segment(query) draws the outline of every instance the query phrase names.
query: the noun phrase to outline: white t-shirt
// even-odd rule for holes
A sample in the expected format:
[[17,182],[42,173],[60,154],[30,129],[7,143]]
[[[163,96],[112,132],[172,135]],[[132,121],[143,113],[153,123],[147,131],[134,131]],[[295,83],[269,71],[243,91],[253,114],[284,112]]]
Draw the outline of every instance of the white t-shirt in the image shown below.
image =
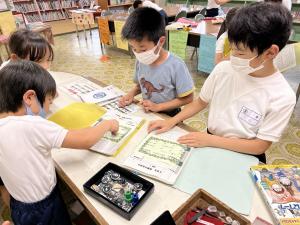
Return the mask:
[[156,4],[148,0],[144,0],[146,1],[142,1],[144,2],[142,3],[143,7],[147,7],[152,8],[158,11],[162,10],[163,9]]
[[15,199],[25,203],[33,203],[41,200],[48,196],[56,185],[56,180],[55,167],[51,155],[51,149],[56,148],[60,148],[67,133],[67,130],[54,123],[42,118],[38,116],[10,116],[0,120],[0,176],[4,183],[8,191]]
[[219,5],[214,1],[216,0],[208,0],[207,7],[207,9],[218,8],[221,6]]
[[262,78],[258,78],[235,72],[232,67],[230,61],[225,61],[218,64],[206,80],[200,92],[200,98],[209,104],[208,130],[218,136],[251,139],[257,138],[273,142],[277,142],[280,138],[283,131],[288,123],[296,102],[295,94],[281,73],[277,72],[270,76]]
[[290,0],[282,0],[282,5],[283,5],[290,11],[291,11],[292,5],[292,1]]
[[216,43],[216,53],[223,53],[224,51],[224,49],[225,41],[228,36],[227,32],[224,32],[218,39]]

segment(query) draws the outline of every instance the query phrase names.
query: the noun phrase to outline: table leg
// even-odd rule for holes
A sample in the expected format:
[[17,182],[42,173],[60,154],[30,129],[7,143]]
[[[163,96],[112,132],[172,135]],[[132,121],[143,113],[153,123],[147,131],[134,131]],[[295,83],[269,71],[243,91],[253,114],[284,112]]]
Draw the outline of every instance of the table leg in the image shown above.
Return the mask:
[[91,25],[88,23],[90,34],[90,36],[92,36]]
[[85,30],[85,25],[83,25],[84,32],[85,38],[85,40],[87,40],[86,29]]
[[77,38],[79,38],[78,27],[77,23],[76,25],[75,23],[76,29]]

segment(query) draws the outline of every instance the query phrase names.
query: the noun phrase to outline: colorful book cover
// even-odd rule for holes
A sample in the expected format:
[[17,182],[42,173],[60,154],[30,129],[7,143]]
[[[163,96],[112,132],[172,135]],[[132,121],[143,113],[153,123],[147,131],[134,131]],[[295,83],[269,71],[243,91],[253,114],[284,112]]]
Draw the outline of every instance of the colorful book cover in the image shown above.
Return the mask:
[[261,191],[263,196],[268,204],[279,225],[300,225],[300,165],[260,165],[258,166],[250,167],[257,184]]

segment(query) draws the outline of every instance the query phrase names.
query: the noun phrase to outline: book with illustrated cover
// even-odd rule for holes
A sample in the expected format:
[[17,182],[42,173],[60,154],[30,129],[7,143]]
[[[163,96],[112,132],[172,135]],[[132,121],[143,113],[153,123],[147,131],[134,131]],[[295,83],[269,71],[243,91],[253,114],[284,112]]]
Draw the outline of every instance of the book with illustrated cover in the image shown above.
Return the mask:
[[[103,120],[116,119],[119,123],[119,128],[118,133],[114,135],[110,133],[106,133],[102,139],[93,146],[92,145],[91,150],[107,155],[117,155],[123,148],[126,144],[134,135],[141,127],[144,123],[145,122],[143,118],[135,116],[131,116],[112,111],[108,111],[99,121],[100,123],[102,119]],[[98,124],[97,122],[95,125]]]
[[145,138],[138,146],[132,154],[125,160],[124,165],[129,168],[137,172],[161,181],[168,184],[174,184],[184,165],[190,153],[191,148],[185,145],[180,144],[176,141],[178,137],[183,135],[183,132],[171,130],[163,134],[157,135],[151,133],[145,137]]
[[300,165],[260,165],[251,167],[251,171],[262,194],[273,214],[278,224],[283,225],[300,225]]

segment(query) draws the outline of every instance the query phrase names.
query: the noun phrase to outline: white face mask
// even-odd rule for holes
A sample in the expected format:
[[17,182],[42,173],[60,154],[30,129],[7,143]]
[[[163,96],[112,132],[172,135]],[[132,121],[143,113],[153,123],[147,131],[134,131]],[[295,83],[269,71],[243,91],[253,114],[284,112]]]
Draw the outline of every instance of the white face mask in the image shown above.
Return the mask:
[[252,60],[257,57],[256,56],[252,58],[248,59],[245,59],[237,57],[231,55],[230,57],[230,61],[232,66],[234,70],[240,73],[247,74],[247,75],[255,72],[263,68],[264,66],[264,62],[259,66],[255,68],[251,67],[250,64],[251,60]]
[[158,44],[153,48],[147,51],[139,53],[136,53],[134,50],[133,52],[135,55],[138,61],[144,64],[149,65],[156,61],[158,59],[159,55],[160,52],[162,47],[160,46],[158,51],[156,54],[155,51],[159,45],[159,41]]

